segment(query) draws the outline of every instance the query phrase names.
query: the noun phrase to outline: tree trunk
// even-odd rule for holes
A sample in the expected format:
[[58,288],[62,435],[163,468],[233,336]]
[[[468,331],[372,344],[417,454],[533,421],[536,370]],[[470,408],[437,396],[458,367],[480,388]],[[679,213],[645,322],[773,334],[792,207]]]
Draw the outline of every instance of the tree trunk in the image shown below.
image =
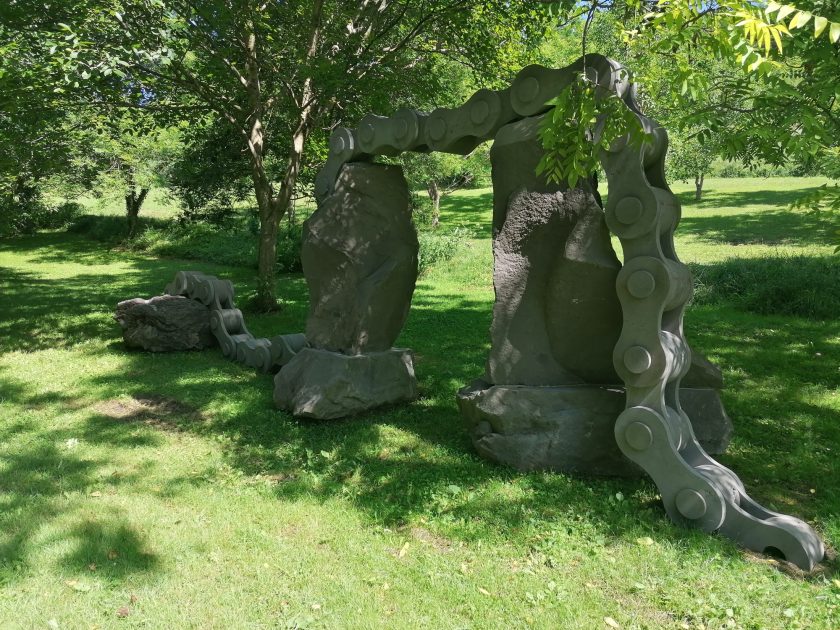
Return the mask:
[[128,226],[128,233],[129,237],[134,235],[137,227],[139,214],[149,190],[148,188],[141,188],[138,194],[136,184],[133,168],[128,168],[125,173],[126,183],[126,188],[125,203]]
[[[252,179],[259,209],[260,227],[258,262],[258,284],[255,305],[258,309],[266,311],[277,309],[276,284],[276,262],[277,238],[280,221],[289,209],[300,168],[304,147],[318,103],[314,95],[311,77],[304,78],[299,99],[300,109],[296,126],[292,135],[286,168],[280,184],[279,192],[275,195],[274,187],[265,170],[265,134],[264,123],[266,113],[261,86],[257,36],[253,21],[249,18],[246,22],[246,89],[249,101],[250,125],[247,136],[252,168]],[[306,56],[308,60],[316,56],[324,0],[314,0],[310,35]]]
[[254,173],[254,186],[259,210],[260,224],[258,255],[258,284],[255,305],[258,310],[263,311],[276,310],[278,306],[276,295],[276,249],[279,218],[271,184],[263,171]]
[[704,173],[698,173],[695,177],[695,200],[699,202],[702,198],[703,187],[704,181]]
[[427,191],[432,202],[433,209],[432,214],[432,228],[438,228],[440,221],[440,205],[441,193],[436,181],[434,180],[430,180],[427,185]]

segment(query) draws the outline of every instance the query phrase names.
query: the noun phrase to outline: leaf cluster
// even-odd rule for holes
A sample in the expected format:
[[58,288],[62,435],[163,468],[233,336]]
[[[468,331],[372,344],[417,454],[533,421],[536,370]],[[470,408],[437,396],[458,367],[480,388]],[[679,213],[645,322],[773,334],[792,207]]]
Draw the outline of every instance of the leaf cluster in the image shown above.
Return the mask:
[[537,175],[544,175],[549,182],[566,183],[573,188],[582,180],[587,179],[598,167],[601,151],[609,149],[615,141],[627,135],[630,143],[638,145],[648,139],[638,117],[614,92],[605,90],[594,84],[583,71],[575,77],[567,88],[549,102],[555,107],[545,115],[539,133],[545,152],[537,167]]

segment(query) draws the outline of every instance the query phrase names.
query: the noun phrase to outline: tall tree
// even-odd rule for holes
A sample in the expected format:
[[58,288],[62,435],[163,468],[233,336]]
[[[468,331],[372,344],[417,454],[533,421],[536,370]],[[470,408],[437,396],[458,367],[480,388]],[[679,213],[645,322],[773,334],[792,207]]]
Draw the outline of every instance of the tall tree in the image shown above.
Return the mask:
[[[835,77],[840,75],[840,13],[835,2],[820,0],[808,0],[796,6],[738,0],[720,0],[698,3],[685,0],[594,0],[586,3],[548,2],[561,21],[581,24],[581,48],[587,48],[594,24],[612,20],[625,52],[625,56],[641,58],[639,80],[643,85],[658,84],[662,90],[653,101],[671,103],[673,119],[681,128],[694,128],[698,141],[715,140],[722,154],[748,162],[760,158],[775,164],[791,159],[804,160],[831,153],[838,145],[838,109]],[[582,88],[563,100],[564,111],[555,113],[553,130],[548,128],[546,137],[553,138],[565,127],[580,129],[582,138],[588,134],[589,112],[603,111],[581,78]],[[592,169],[599,148],[612,141],[610,135],[602,134],[594,144],[579,143],[571,150],[550,151],[550,168],[560,179],[580,176],[576,171]],[[620,135],[629,129],[620,124],[612,130]]]
[[[490,75],[506,55],[527,45],[532,32],[544,21],[542,11],[525,2],[498,0],[288,0],[284,2],[259,0],[67,0],[77,8],[60,26],[71,45],[64,46],[65,72],[72,82],[83,78],[93,99],[116,106],[141,106],[163,110],[177,105],[198,107],[212,113],[236,130],[243,144],[260,216],[258,305],[267,309],[275,306],[275,260],[278,223],[289,209],[310,137],[343,121],[351,124],[365,110],[390,110],[395,102],[411,102],[415,96],[429,96],[437,90],[436,74],[430,72],[435,56],[446,55]],[[121,77],[119,89],[113,89],[112,76]],[[271,155],[277,172],[270,169]]]

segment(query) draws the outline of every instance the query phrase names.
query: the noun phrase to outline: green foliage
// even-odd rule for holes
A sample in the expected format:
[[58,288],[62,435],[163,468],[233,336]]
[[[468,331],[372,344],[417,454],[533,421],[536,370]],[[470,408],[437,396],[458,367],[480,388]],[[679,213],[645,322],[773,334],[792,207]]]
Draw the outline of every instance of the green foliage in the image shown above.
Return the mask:
[[418,238],[420,247],[419,252],[418,269],[420,274],[425,273],[434,266],[452,259],[461,248],[468,246],[468,241],[472,236],[469,230],[460,226],[450,232],[434,231],[419,231]]
[[434,220],[434,206],[431,200],[426,193],[422,193],[414,190],[410,194],[410,204],[412,219],[415,225],[419,227],[430,227]]
[[[836,6],[813,0],[794,6],[772,2],[767,6],[743,0],[708,3],[662,0],[652,3],[633,0],[603,4],[553,3],[559,19],[567,21],[582,45],[623,60],[633,71],[644,110],[683,138],[674,145],[684,153],[669,159],[681,175],[712,157],[777,166],[792,162],[799,165],[797,172],[810,172],[814,164],[828,164],[840,137],[836,84],[840,69],[840,57],[837,53],[840,28]],[[573,96],[563,98],[553,117],[554,132],[547,134],[547,149],[562,136],[565,145],[584,144],[586,133],[572,133],[582,112],[587,115],[593,106],[581,106]],[[555,179],[579,178],[592,163],[587,150],[569,149],[573,156],[554,155],[548,166],[564,165],[552,174]],[[693,137],[700,146],[686,144],[685,139]]]
[[695,280],[695,290],[693,303],[699,306],[727,304],[746,311],[763,315],[784,315],[816,319],[835,319],[840,311],[840,265],[835,257],[827,256],[820,257],[812,256],[777,255],[756,259],[731,258],[722,262],[702,266],[691,265]]
[[[794,201],[792,205],[792,209],[808,209],[815,213],[826,212],[840,219],[840,185],[835,184],[830,186],[827,184],[824,185]],[[836,243],[835,253],[840,253],[840,229],[836,229],[834,233]],[[834,227],[840,228],[840,224]]]
[[737,160],[726,160],[717,157],[710,165],[707,174],[713,177],[724,178],[753,178],[757,177],[770,178],[793,177],[803,177],[817,174],[818,169],[809,169],[806,165],[794,162],[779,164],[771,164],[757,160],[747,164]]
[[616,94],[600,88],[588,79],[585,73],[581,73],[560,94],[549,102],[555,107],[547,113],[540,130],[540,137],[545,153],[537,167],[537,174],[543,174],[549,182],[567,182],[570,187],[575,187],[580,180],[586,180],[598,167],[600,160],[600,151],[607,149],[619,138],[628,134],[630,143],[639,144],[647,140],[638,118]]
[[218,209],[232,206],[235,202],[244,200],[249,194],[253,195],[253,184],[248,163],[242,159],[241,140],[237,131],[218,119],[196,120],[181,131],[184,142],[183,150],[176,155],[167,172],[166,184],[181,203],[185,219],[190,219],[213,213]]
[[[825,32],[832,43],[840,42],[840,22],[834,22],[821,15],[814,15],[809,11],[800,9],[793,5],[781,4],[771,0],[763,13],[769,18],[775,14],[777,32],[771,31],[775,42],[780,52],[782,51],[782,43],[778,33],[791,34],[788,29],[792,30],[806,27],[813,20],[813,36],[816,40]],[[748,27],[752,27],[751,31],[756,38],[763,37],[765,49],[769,51],[771,45],[761,29],[746,23],[742,24],[747,32]],[[789,17],[790,19],[785,29],[783,20]],[[828,6],[820,8],[831,10]]]
[[[248,218],[240,215],[221,226],[202,221],[196,222],[186,222],[177,220],[141,219],[139,227],[131,236],[124,221],[114,216],[102,216],[84,215],[74,221],[69,231],[127,250],[183,260],[210,262],[253,269],[257,268],[257,235],[249,224]],[[299,272],[301,268],[300,251],[302,230],[300,224],[285,224],[281,228],[278,235],[276,261],[276,271],[283,273]]]
[[0,236],[4,237],[25,234],[31,234],[41,230],[58,230],[66,228],[78,218],[82,211],[81,205],[73,202],[65,202],[57,204],[46,203],[39,197],[16,202],[6,203],[0,202]]
[[689,129],[679,132],[669,134],[669,148],[666,158],[666,171],[670,179],[683,180],[693,179],[699,176],[709,174],[716,154],[714,146],[708,142],[700,143],[695,135]]
[[[129,238],[129,227],[124,218],[114,215],[108,215],[104,216],[87,214],[83,214],[70,224],[67,231],[73,234],[78,234],[100,242],[109,247],[121,247]],[[147,229],[163,229],[170,223],[162,220],[140,217],[134,238],[139,238]]]
[[484,143],[467,156],[437,152],[425,153],[404,153],[399,159],[403,166],[407,181],[411,190],[426,189],[430,181],[436,182],[441,190],[445,194],[460,188],[477,188],[489,186],[491,182],[489,151],[489,145]]

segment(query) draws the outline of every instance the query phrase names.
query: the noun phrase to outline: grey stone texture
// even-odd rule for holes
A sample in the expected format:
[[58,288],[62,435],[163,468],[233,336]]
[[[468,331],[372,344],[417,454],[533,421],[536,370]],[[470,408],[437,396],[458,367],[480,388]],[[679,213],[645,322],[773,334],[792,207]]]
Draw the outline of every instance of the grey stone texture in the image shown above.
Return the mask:
[[[621,266],[613,248],[598,194],[589,180],[574,190],[547,183],[534,172],[543,153],[537,133],[541,120],[535,117],[502,127],[491,151],[494,189],[494,285],[496,293],[491,330],[491,346],[484,378],[459,391],[458,404],[476,449],[484,456],[522,470],[543,469],[590,475],[639,476],[643,471],[623,455],[614,437],[614,425],[625,406],[624,386],[614,367],[613,352],[622,330],[622,313],[615,285]],[[723,386],[719,368],[695,352],[681,391],[681,401],[705,450],[714,454],[724,452],[733,430],[716,390]]]
[[198,350],[217,345],[216,340],[210,329],[210,310],[202,304],[182,296],[163,295],[148,299],[136,298],[118,302],[114,317],[121,326],[124,340],[128,347],[157,352]]
[[479,381],[458,392],[458,405],[476,449],[483,457],[503,463],[521,471],[551,470],[569,473],[611,476],[640,476],[643,472],[623,456],[615,441],[613,429],[616,418],[624,408],[624,389],[593,386],[553,387],[536,387],[509,385],[492,385]]
[[391,349],[387,351],[352,355],[347,355],[314,348],[304,348],[293,357],[275,377],[274,399],[277,406],[299,417],[319,419],[334,419],[359,413],[384,405],[413,400],[417,395],[417,386],[411,352],[405,349]]
[[491,151],[494,198],[493,233],[495,302],[491,330],[491,347],[485,378],[490,383],[558,386],[588,383],[620,383],[612,365],[612,354],[621,326],[621,312],[615,289],[615,281],[621,265],[614,252],[597,194],[589,182],[582,182],[580,188],[566,191],[535,174],[543,153],[538,134],[542,116],[508,124],[499,131]]
[[511,197],[504,224],[494,239],[494,285],[496,294],[491,331],[492,345],[487,367],[487,381],[509,385],[563,385],[619,382],[613,369],[612,354],[621,326],[621,311],[615,291],[615,279],[621,266],[612,249],[602,211],[590,193],[576,189],[563,192],[545,193],[518,191]]
[[[615,420],[625,408],[624,387],[589,385],[562,387],[535,387],[515,385],[492,385],[479,379],[458,392],[457,402],[469,434],[477,451],[485,458],[503,463],[521,471],[546,470],[601,476],[641,476],[644,472],[621,453],[614,436]],[[731,425],[715,390],[683,388],[680,395],[684,408],[693,421],[697,438],[708,453],[716,454],[724,451],[731,435]]]
[[408,189],[401,167],[358,162],[345,165],[340,174],[333,193],[326,197],[312,216],[305,222],[301,257],[310,295],[310,308],[306,328],[306,337],[311,347],[349,354],[387,351],[392,347],[407,317],[417,276],[418,240],[411,218]]
[[724,407],[718,390],[710,388],[680,387],[680,404],[690,419],[695,436],[705,451],[710,454],[721,454],[725,452],[730,442],[733,431],[733,425]]

